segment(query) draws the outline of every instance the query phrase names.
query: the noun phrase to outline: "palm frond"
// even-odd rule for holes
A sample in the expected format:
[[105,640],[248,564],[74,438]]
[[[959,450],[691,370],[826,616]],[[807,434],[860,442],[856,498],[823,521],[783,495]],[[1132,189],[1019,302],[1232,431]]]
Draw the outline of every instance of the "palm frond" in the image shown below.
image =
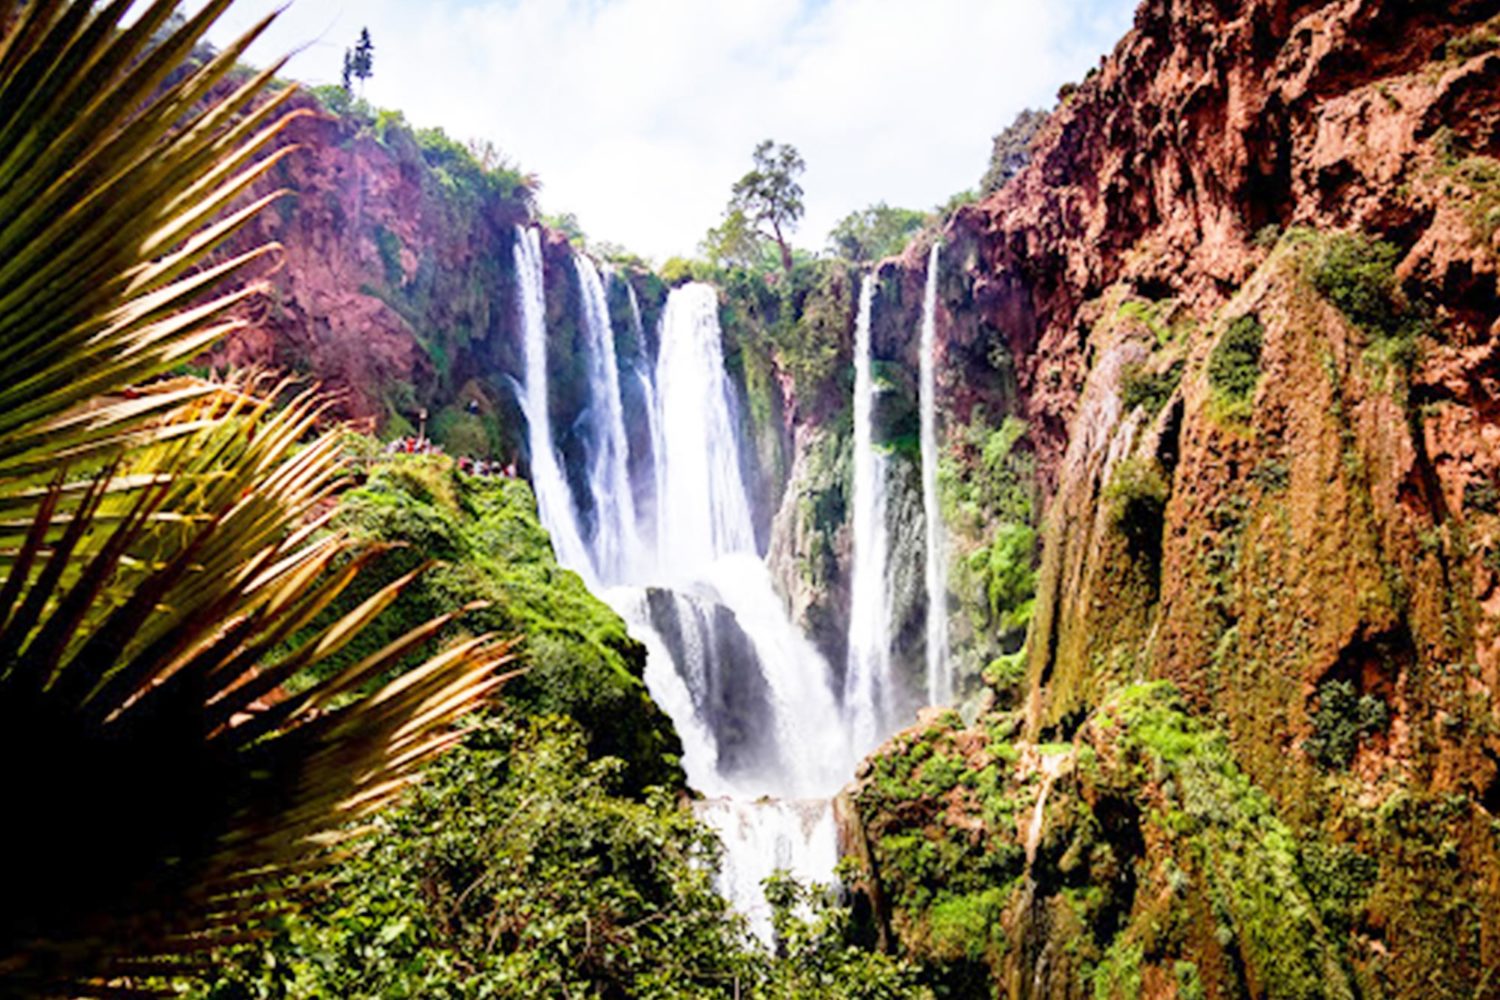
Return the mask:
[[232,308],[262,289],[251,273],[278,249],[257,246],[208,267],[205,259],[274,197],[249,194],[293,145],[269,151],[297,112],[285,112],[289,92],[265,96],[277,65],[232,88],[225,79],[269,18],[223,51],[192,62],[205,33],[230,0],[211,0],[179,29],[160,36],[178,1],[79,0],[0,1],[0,371],[0,685],[0,781],[10,822],[0,825],[0,975],[8,991],[41,995],[145,996],[154,982],[200,970],[212,948],[255,934],[265,915],[288,903],[284,877],[314,868],[463,734],[454,723],[504,684],[511,648],[485,635],[462,641],[368,695],[360,693],[466,609],[458,609],[292,695],[289,682],[313,674],[399,596],[406,576],[329,623],[329,609],[380,549],[358,549],[325,526],[343,472],[336,431],[323,430],[324,400],[253,373],[218,382],[160,376],[239,325]]

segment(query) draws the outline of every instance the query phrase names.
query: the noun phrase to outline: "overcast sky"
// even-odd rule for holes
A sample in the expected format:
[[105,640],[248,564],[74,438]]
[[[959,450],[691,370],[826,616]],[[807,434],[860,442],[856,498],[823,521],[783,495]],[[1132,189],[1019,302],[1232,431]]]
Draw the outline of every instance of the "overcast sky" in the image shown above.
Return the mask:
[[[458,139],[486,138],[543,181],[542,210],[575,213],[591,239],[611,241],[656,259],[693,252],[704,231],[719,220],[731,183],[747,170],[755,142],[767,137],[797,145],[808,165],[803,180],[807,212],[796,242],[816,250],[839,217],[876,201],[925,210],[974,185],[986,166],[990,137],[1026,106],[1051,107],[1060,84],[1081,78],[1131,25],[1132,0],[442,0],[295,0],[250,56],[257,65],[300,46],[287,75],[312,83],[337,82],[344,48],[368,25],[377,51],[366,97],[374,104],[401,110],[415,126],[439,125]],[[283,0],[239,0],[211,37],[221,44]]]

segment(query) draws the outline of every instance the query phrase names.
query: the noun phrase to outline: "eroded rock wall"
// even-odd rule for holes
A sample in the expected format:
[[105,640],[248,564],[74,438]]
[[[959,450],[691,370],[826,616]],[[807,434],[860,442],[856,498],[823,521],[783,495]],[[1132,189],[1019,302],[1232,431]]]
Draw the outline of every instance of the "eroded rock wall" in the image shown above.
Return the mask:
[[[950,429],[977,399],[1023,421],[1047,524],[1024,682],[992,694],[993,708],[968,728],[951,716],[890,743],[854,792],[879,919],[899,949],[936,960],[945,989],[984,988],[1005,996],[1500,996],[1500,704],[1496,703],[1497,517],[1497,249],[1500,245],[1500,60],[1493,2],[1150,2],[1112,55],[1061,103],[1021,174],[988,201],[962,210],[944,235],[939,349],[951,362],[940,383]],[[1171,740],[1101,795],[1095,778],[1049,759],[1117,758],[1138,725],[1110,708],[1120,692],[1147,680],[1169,682],[1184,726],[1210,734],[1239,794],[1214,797],[1188,773],[1173,774]],[[1253,926],[1261,890],[1309,919],[1301,930]],[[934,769],[932,741],[989,744],[1003,724],[1012,752],[956,754]],[[1205,820],[1248,831],[1183,851]],[[882,774],[926,777],[903,795],[873,795]],[[996,927],[990,938],[954,937],[961,913]],[[950,843],[980,854],[979,868],[942,861]],[[914,246],[900,266],[921,274],[926,256]],[[1055,804],[1027,810],[1049,786]]]

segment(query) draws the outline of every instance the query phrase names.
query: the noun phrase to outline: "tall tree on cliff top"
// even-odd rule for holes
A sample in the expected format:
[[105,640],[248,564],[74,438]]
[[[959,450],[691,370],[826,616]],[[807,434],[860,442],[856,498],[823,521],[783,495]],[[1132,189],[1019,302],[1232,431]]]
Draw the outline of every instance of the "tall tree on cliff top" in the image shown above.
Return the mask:
[[339,428],[317,432],[325,403],[307,391],[278,408],[287,387],[263,379],[162,377],[241,325],[234,308],[265,291],[255,275],[278,255],[274,245],[225,254],[221,245],[277,195],[257,188],[298,147],[281,141],[295,87],[265,94],[281,62],[236,87],[223,88],[271,17],[200,65],[193,53],[230,0],[212,0],[174,31],[164,31],[178,1],[0,0],[0,726],[0,780],[7,820],[0,824],[0,992],[8,996],[147,996],[141,981],[202,972],[212,946],[253,934],[283,898],[284,876],[331,860],[331,849],[413,781],[424,763],[457,741],[456,719],[496,689],[505,652],[485,637],[462,642],[370,694],[371,684],[432,637],[452,615],[420,627],[320,683],[312,679],[411,579],[405,576],[328,625],[326,611],[378,552],[324,530],[343,469]]
[[353,50],[346,49],[344,56],[342,83],[346,93],[350,92],[352,87],[351,78],[360,80],[362,98],[364,93],[364,84],[373,74],[373,58],[374,48],[368,28],[362,28],[359,38]]
[[773,240],[779,249],[783,269],[790,274],[793,262],[789,239],[804,211],[803,191],[797,180],[806,165],[795,147],[766,140],[754,149],[754,168],[735,183],[725,219],[734,219],[736,212],[760,236]]

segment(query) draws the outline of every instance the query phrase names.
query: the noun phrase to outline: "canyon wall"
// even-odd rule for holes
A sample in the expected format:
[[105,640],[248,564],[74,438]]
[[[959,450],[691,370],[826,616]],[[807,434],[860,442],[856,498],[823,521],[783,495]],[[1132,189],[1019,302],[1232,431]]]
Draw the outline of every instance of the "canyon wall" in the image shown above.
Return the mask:
[[[921,507],[915,436],[919,328],[930,240],[941,239],[937,322],[951,642],[967,698],[963,713],[931,713],[869,760],[843,802],[845,848],[857,859],[868,940],[924,962],[939,996],[1500,996],[1500,634],[1500,427],[1496,260],[1500,239],[1500,33],[1496,0],[1420,4],[1395,0],[1146,0],[1130,33],[1080,86],[1066,89],[1019,176],[878,268],[872,337],[881,444],[889,451],[897,660],[911,672],[922,664]],[[329,112],[310,98],[286,140],[305,147],[265,183],[293,192],[240,239],[283,243],[272,291],[216,360],[283,367],[339,391],[341,414],[407,434],[420,423],[455,453],[526,459],[514,384],[524,376],[514,303],[513,229],[532,217],[522,188],[493,179],[452,143],[388,117]],[[725,356],[740,393],[760,538],[795,618],[841,671],[849,606],[850,369],[857,272],[827,260],[786,277],[723,276]],[[583,388],[578,292],[566,239],[544,237],[554,433],[570,469],[581,469],[584,443],[566,420]],[[621,357],[649,357],[664,289],[659,277],[620,262],[609,300]],[[629,310],[628,281],[643,315],[638,336]]]
[[[1114,54],[1062,99],[1021,174],[988,201],[961,210],[943,235],[943,387],[950,430],[983,393],[1019,420],[1047,510],[1044,550],[1023,682],[998,687],[976,722],[933,716],[876,755],[847,801],[849,847],[863,858],[876,929],[891,946],[946,967],[949,984],[980,983],[1006,996],[1500,996],[1500,705],[1497,393],[1496,249],[1500,246],[1500,60],[1493,2],[1146,2]],[[920,246],[901,260],[908,288],[926,266]]]

